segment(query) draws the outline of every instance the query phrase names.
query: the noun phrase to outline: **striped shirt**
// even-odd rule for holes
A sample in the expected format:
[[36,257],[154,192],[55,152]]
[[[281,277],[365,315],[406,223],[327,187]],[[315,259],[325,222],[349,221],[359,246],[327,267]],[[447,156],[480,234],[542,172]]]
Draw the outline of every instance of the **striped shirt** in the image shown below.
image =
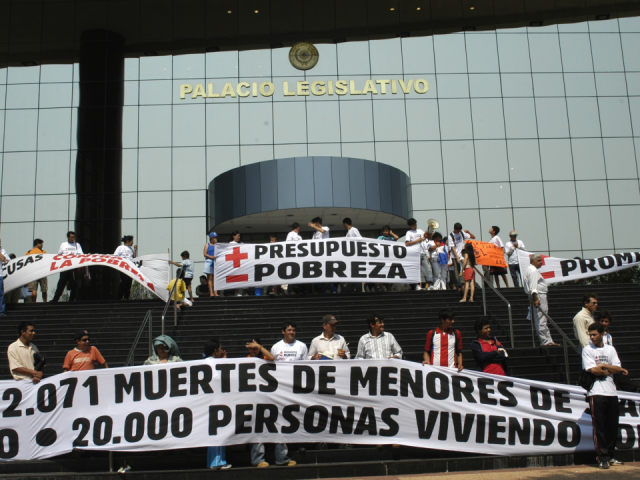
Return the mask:
[[401,359],[402,357],[402,350],[392,334],[383,331],[381,334],[376,337],[369,333],[362,336],[359,341],[356,359],[387,359],[391,357],[396,356]]
[[435,330],[428,331],[426,340],[425,351],[430,354],[431,365],[436,366],[440,366],[453,368],[457,368],[457,361],[456,356],[462,349],[462,339],[460,331],[451,329],[443,332],[439,327]]

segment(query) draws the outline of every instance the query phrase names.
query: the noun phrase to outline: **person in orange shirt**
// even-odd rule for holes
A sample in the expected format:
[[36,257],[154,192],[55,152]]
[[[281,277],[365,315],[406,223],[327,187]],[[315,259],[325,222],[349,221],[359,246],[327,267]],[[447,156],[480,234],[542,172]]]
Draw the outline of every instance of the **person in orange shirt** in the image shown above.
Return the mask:
[[63,368],[64,372],[71,371],[93,370],[96,362],[105,368],[109,368],[106,362],[96,347],[89,345],[90,337],[87,330],[82,330],[76,333],[75,338],[77,344],[76,348],[68,352],[65,358]]
[[[29,283],[28,288],[33,294],[24,301],[27,302],[36,302],[37,298],[37,294],[38,284],[40,284],[42,294],[43,302],[47,302],[48,283],[47,276]],[[26,255],[46,254],[46,251],[43,250],[44,243],[42,239],[34,239],[34,248],[27,252],[26,251]]]

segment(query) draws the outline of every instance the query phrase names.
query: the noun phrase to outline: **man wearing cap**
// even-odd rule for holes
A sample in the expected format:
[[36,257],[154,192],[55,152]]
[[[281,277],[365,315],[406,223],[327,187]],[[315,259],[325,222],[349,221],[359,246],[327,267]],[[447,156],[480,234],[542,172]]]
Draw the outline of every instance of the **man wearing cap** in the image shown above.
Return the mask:
[[521,241],[517,240],[517,232],[513,229],[509,234],[510,240],[505,245],[505,251],[507,255],[510,274],[513,281],[514,287],[518,288],[520,286],[517,275],[519,272],[522,278],[522,274],[519,263],[517,249],[525,251],[525,244]]
[[76,333],[75,338],[77,345],[77,347],[67,353],[64,361],[63,368],[64,372],[73,371],[92,370],[96,362],[103,366],[104,368],[108,368],[106,362],[96,347],[89,345],[90,337],[87,330],[81,330]]
[[339,322],[334,315],[325,315],[322,320],[323,333],[316,337],[312,340],[308,354],[309,360],[319,360],[323,357],[336,360],[343,359],[350,359],[350,352],[347,344],[343,337],[335,333]]

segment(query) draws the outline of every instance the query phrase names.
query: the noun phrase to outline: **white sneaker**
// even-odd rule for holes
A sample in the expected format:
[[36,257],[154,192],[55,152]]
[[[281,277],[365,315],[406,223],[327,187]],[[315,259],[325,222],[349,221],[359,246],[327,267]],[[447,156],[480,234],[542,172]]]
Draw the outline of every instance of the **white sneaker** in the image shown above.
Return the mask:
[[242,295],[243,294],[239,293],[235,295],[238,297],[242,297]]
[[415,290],[418,291],[422,290],[421,286],[419,285],[417,286],[416,286]]

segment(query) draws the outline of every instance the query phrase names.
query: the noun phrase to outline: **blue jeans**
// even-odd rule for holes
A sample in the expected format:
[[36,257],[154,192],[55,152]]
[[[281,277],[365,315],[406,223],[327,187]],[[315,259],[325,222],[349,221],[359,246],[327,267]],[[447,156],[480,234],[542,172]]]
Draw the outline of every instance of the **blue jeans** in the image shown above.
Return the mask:
[[207,467],[210,468],[226,465],[226,447],[222,446],[218,446],[214,447],[207,447]]
[[0,315],[4,315],[5,313],[6,307],[5,303],[4,286],[4,281],[1,275],[0,277]]
[[426,254],[420,254],[420,261],[421,281],[424,281],[426,283],[433,283],[433,275],[431,263],[430,258]]
[[[251,444],[251,462],[254,466],[264,461],[265,449],[265,445],[260,443],[258,444]],[[281,465],[286,464],[291,460],[288,456],[288,449],[286,444],[276,444],[275,449],[276,460],[276,464]]]
[[515,265],[509,264],[509,269],[514,285],[516,288],[520,287],[518,279],[518,274],[520,271],[519,263]]

